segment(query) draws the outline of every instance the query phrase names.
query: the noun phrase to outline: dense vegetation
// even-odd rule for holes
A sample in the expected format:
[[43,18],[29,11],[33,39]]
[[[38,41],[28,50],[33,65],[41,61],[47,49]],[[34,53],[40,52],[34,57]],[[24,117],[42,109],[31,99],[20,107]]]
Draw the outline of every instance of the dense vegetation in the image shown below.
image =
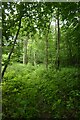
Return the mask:
[[80,66],[80,9],[80,3],[76,2],[71,3],[71,2],[67,3],[45,2],[3,2],[2,5],[2,49],[3,53],[2,58],[2,79],[3,77],[2,86],[3,94],[2,106],[3,104],[2,120],[33,120],[31,119],[40,120],[38,119],[45,120],[49,120],[47,119],[54,120],[54,119],[61,120],[63,119],[68,120],[74,120],[72,119],[79,120],[80,118],[80,100],[79,102],[80,96],[80,72],[79,74]]
[[51,70],[50,68],[47,72],[43,65],[42,66],[34,67],[33,66],[29,64],[26,66],[25,66],[21,64],[14,64],[13,66],[9,66],[4,78],[5,82],[3,84],[3,119],[17,120],[35,119],[33,118],[37,119],[41,118],[42,120],[45,119],[52,119],[56,118],[57,119],[61,119],[63,118],[67,120],[68,119],[79,119],[80,117],[80,100],[79,102],[80,94],[80,85],[80,81],[78,78],[80,75],[77,70],[76,68],[63,68],[59,71]]

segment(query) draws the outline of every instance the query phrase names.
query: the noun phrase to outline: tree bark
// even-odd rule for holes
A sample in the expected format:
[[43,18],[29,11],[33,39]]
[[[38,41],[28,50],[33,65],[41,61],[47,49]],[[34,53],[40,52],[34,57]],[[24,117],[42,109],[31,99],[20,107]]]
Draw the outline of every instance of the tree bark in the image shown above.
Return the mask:
[[[1,23],[0,26],[1,27],[0,30],[0,84],[2,80],[1,72],[2,64],[2,24],[1,26],[2,22],[0,22]],[[2,21],[1,17],[2,19],[2,2],[0,2],[0,18],[1,16],[0,20]]]
[[36,52],[34,50],[34,66],[36,66]]
[[46,35],[46,67],[48,70],[48,35]]
[[[1,84],[2,78],[1,72],[2,64],[1,66],[2,60],[2,49],[1,38],[0,39],[0,82]],[[2,32],[0,29],[0,34]]]
[[48,59],[49,53],[48,54],[49,44],[48,46],[49,42],[48,44],[49,40],[48,42],[48,36],[50,27],[51,21],[48,26],[48,28],[46,34],[46,39],[45,43],[46,41],[45,45],[46,44],[45,48],[46,58],[45,62],[46,66],[47,71],[48,69],[48,63],[49,63]]
[[28,62],[28,58],[27,51],[28,47],[27,49],[28,45],[28,37],[27,39],[23,41],[23,64],[27,64]]
[[58,33],[57,36],[57,69],[59,69],[60,65],[60,31],[59,18],[59,9],[58,9],[57,22]]
[[3,69],[2,74],[2,79],[4,76],[4,74],[7,68],[10,61],[11,56],[13,52],[16,41],[17,40],[20,29],[21,25],[21,21],[22,17],[20,17],[18,28],[18,30],[14,39],[14,42],[11,49],[7,59],[7,61]]

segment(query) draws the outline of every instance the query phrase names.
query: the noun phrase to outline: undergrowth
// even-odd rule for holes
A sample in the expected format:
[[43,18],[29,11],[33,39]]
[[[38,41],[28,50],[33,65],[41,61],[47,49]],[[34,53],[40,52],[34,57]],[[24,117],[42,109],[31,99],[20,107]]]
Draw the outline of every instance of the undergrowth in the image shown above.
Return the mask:
[[59,120],[63,119],[67,120],[71,119],[70,120],[74,119],[79,120],[80,116],[80,101],[79,103],[80,95],[80,87],[79,89],[80,81],[80,74],[78,69],[76,68],[63,68],[59,71],[57,71],[54,69],[48,69],[48,72],[43,65],[34,67],[30,64],[26,65],[19,64],[15,64],[13,65],[8,67],[8,68],[4,77],[2,85],[3,95],[3,115],[2,120],[33,120],[31,119],[39,120],[37,119],[45,120],[49,119],[51,120],[55,119]]

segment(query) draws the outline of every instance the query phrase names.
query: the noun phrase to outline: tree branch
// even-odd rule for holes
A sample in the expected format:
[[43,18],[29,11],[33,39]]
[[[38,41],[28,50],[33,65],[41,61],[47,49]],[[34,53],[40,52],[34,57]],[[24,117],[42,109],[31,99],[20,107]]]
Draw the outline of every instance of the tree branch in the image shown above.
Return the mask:
[[4,74],[8,65],[10,61],[11,56],[13,52],[16,41],[18,37],[21,25],[21,21],[22,17],[20,17],[18,28],[18,30],[14,39],[14,42],[11,49],[7,59],[7,61],[3,69],[2,74],[2,79],[4,76]]

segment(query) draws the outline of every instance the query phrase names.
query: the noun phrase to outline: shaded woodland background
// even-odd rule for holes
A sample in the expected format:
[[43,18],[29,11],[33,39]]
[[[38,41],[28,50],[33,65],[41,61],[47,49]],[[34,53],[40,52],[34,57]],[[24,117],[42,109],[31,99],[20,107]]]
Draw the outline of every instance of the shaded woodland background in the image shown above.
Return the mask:
[[9,2],[3,2],[2,5],[2,52],[3,50],[2,59],[2,76],[3,80],[2,84],[3,92],[3,102],[2,100],[3,108],[3,112],[2,116],[3,116],[2,120],[26,120],[37,119],[46,120],[50,119],[51,120],[55,119],[59,120],[63,119],[68,120],[74,119],[79,120],[80,118],[80,101],[79,103],[80,95],[80,71],[79,73],[80,67],[80,10],[80,2],[70,2],[66,3],[62,2]]

